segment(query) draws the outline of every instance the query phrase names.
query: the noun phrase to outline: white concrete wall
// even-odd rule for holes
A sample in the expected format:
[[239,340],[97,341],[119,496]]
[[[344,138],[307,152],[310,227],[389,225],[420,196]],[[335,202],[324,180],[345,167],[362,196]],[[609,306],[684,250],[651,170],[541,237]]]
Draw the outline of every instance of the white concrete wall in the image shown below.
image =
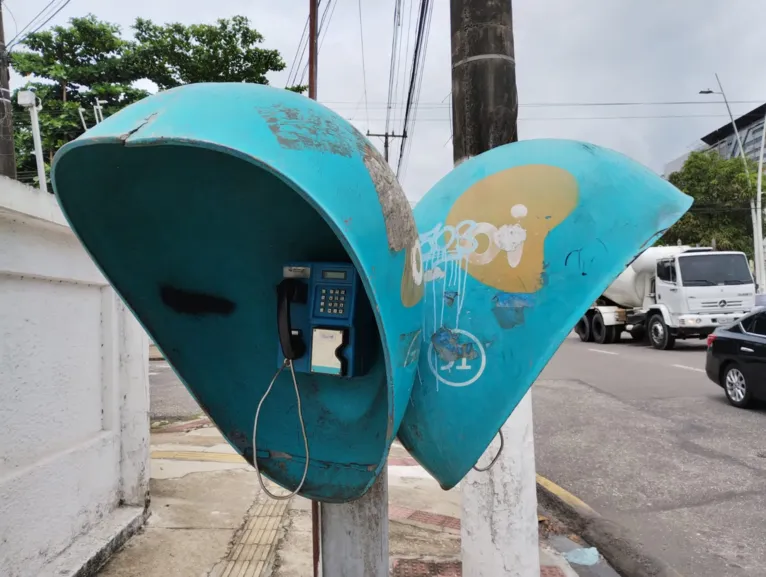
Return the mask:
[[148,345],[146,335],[102,276],[70,230],[53,196],[0,176],[0,575],[7,577],[39,576],[75,570],[122,532],[125,525],[138,526],[148,499],[149,459],[148,384]]

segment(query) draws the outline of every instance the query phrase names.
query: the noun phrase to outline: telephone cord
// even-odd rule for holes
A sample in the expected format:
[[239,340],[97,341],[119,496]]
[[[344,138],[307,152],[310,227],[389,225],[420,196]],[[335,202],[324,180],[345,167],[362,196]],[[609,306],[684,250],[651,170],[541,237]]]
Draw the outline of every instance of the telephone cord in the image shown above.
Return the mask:
[[[260,401],[256,410],[253,428],[253,463],[261,489],[271,498],[277,500],[286,500],[296,495],[302,488],[305,482],[307,476],[309,465],[309,450],[307,436],[302,411],[301,399],[292,361],[285,359],[285,361],[277,371]],[[258,465],[257,454],[257,446],[256,441],[257,427],[261,409],[264,402],[270,393],[274,384],[284,368],[289,365],[297,401],[297,409],[304,443],[306,459],[303,474],[300,482],[296,488],[290,493],[283,495],[276,495],[270,492],[266,487],[263,481],[261,472]]]

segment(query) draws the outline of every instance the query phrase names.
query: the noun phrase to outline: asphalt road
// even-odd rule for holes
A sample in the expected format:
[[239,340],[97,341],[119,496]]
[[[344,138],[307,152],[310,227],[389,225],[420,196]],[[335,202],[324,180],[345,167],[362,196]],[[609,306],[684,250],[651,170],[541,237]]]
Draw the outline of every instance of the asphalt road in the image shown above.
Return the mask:
[[568,490],[605,516],[622,524],[649,549],[689,577],[763,577],[766,573],[766,409],[740,410],[727,404],[722,389],[709,381],[704,372],[705,346],[696,340],[692,346],[682,342],[676,351],[659,351],[629,343],[604,346],[582,343],[575,337],[568,338],[533,387],[537,471]]
[[150,385],[150,416],[152,421],[192,419],[204,413],[165,361],[150,361],[149,373]]

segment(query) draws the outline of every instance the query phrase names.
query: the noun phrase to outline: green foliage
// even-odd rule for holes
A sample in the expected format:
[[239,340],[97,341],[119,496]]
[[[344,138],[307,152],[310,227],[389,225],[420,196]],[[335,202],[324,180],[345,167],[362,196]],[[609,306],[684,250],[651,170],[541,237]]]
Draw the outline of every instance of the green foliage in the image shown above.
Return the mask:
[[[11,66],[21,75],[32,75],[34,79],[26,84],[25,89],[34,88],[44,107],[39,114],[43,150],[49,163],[59,147],[83,133],[78,110],[81,106],[90,112],[97,98],[103,101],[104,115],[108,115],[128,104],[144,97],[147,93],[131,86],[138,74],[126,56],[130,43],[121,38],[119,26],[98,21],[93,15],[71,19],[68,26],[56,26],[48,30],[29,35],[24,42],[27,51],[13,51],[10,55]],[[19,107],[14,93],[14,133],[19,179],[26,181],[35,180],[37,175],[28,111]],[[90,123],[94,123],[92,111],[89,113]]]
[[[24,89],[34,88],[43,105],[39,115],[43,149],[48,163],[62,145],[80,135],[84,131],[78,110],[82,107],[89,127],[95,123],[93,106],[100,99],[104,118],[146,96],[147,92],[133,86],[140,79],[152,80],[161,90],[195,82],[244,82],[268,84],[267,72],[284,70],[285,64],[278,51],[260,48],[263,38],[242,15],[220,20],[212,25],[155,24],[139,17],[134,24],[135,40],[127,40],[122,37],[120,27],[89,16],[70,19],[68,26],[59,26],[29,35],[23,42],[24,51],[13,51],[10,56],[11,65],[18,74],[32,77]],[[17,167],[20,180],[33,181],[37,179],[28,111],[18,107],[14,93],[14,120]],[[306,91],[305,85],[289,88],[297,92]]]
[[250,26],[249,20],[242,16],[236,16],[231,19],[219,19],[216,24],[185,25],[177,23],[157,25],[148,20],[138,18],[134,26],[136,43],[135,52],[146,77],[156,83],[160,89],[166,89],[189,83],[208,82],[244,82],[267,84],[266,74],[270,71],[282,71],[286,65],[277,50],[269,50],[257,47],[263,42],[263,36]]
[[714,238],[718,250],[735,250],[744,252],[752,258],[753,248],[752,223],[749,201],[755,197],[756,187],[757,164],[749,160],[750,179],[746,174],[741,158],[724,159],[716,152],[694,152],[689,157],[681,170],[670,175],[669,182],[695,199],[691,209],[662,238],[663,244],[676,244],[679,240],[684,244],[710,246]]

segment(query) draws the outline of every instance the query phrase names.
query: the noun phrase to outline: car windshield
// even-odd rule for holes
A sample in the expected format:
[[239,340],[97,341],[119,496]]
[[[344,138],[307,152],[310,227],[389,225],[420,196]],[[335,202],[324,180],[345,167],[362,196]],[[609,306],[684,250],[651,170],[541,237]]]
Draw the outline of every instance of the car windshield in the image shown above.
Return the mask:
[[678,260],[682,282],[684,286],[706,286],[752,284],[753,280],[746,258],[743,254],[697,254],[686,256],[680,256]]

